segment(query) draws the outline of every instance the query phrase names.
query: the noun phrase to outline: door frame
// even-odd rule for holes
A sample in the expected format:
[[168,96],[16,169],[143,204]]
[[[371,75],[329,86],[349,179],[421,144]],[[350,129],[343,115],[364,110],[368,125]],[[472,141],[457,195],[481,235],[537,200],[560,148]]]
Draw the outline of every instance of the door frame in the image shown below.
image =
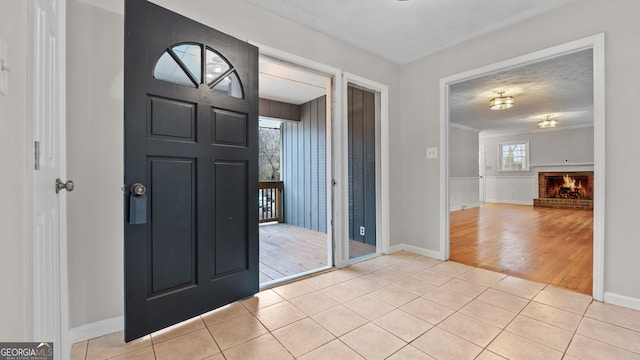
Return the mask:
[[388,86],[345,71],[342,75],[342,96],[341,121],[335,129],[340,152],[336,152],[336,166],[339,170],[339,182],[343,184],[340,195],[334,194],[340,203],[340,213],[336,212],[336,219],[340,220],[339,235],[344,241],[341,248],[337,249],[342,257],[338,257],[344,266],[349,265],[349,205],[348,176],[349,172],[348,145],[348,86],[353,85],[376,93],[375,157],[376,189],[376,254],[385,253],[390,253],[389,211],[390,213],[389,182],[389,93]]
[[[34,220],[34,204],[39,200],[33,197],[35,186],[33,170],[34,166],[33,146],[34,118],[36,99],[38,92],[34,91],[34,82],[33,75],[35,71],[30,71],[28,82],[28,100],[29,116],[26,146],[27,158],[29,191],[27,197],[29,213],[29,231],[28,250],[31,255],[27,257],[26,264],[29,275],[29,284],[27,299],[28,323],[28,338],[34,341],[49,341],[45,339],[36,339],[38,329],[43,327],[42,321],[47,319],[38,319],[34,314],[42,313],[43,309],[48,310],[49,299],[37,296],[38,292],[34,291],[35,286],[39,286],[39,292],[55,294],[59,295],[55,314],[51,317],[56,322],[55,326],[58,330],[59,344],[54,344],[55,357],[68,358],[71,350],[71,340],[69,332],[68,277],[67,202],[65,191],[58,198],[59,203],[58,226],[59,252],[48,253],[45,249],[35,246],[35,238],[36,224]],[[55,98],[56,102],[58,120],[57,127],[52,130],[58,138],[58,147],[59,175],[60,179],[67,179],[66,166],[66,0],[57,1],[56,15],[58,36],[57,41],[57,62],[52,69],[57,75],[57,88],[51,92],[49,88],[41,89],[43,98]],[[36,38],[38,31],[35,19],[38,0],[30,0],[28,6],[30,13],[28,19],[29,27],[31,32],[29,38],[29,48],[33,49],[39,45]],[[54,283],[49,283],[39,276],[46,270],[36,259],[51,258],[59,264],[59,270],[53,274]],[[32,50],[28,66],[32,70],[41,62],[36,57],[38,52]],[[54,191],[54,186],[52,182],[50,191]]]
[[486,159],[485,146],[480,144],[479,149],[479,197],[478,201],[479,205],[484,204],[486,197],[486,184],[485,180],[486,172]]
[[[340,114],[341,103],[335,99],[341,99],[340,93],[342,89],[337,85],[341,75],[341,71],[336,68],[264,45],[255,42],[247,41],[259,49],[259,57],[267,57],[308,71],[320,73],[328,78],[327,88],[332,90],[327,92],[326,107],[327,105],[326,116],[326,164],[332,164],[335,158],[336,150],[335,145],[333,141],[335,134],[332,130],[337,120],[336,114]],[[335,265],[341,267],[335,259],[339,259],[334,254],[339,247],[340,238],[333,235],[336,228],[336,223],[332,220],[336,210],[334,207],[335,195],[333,181],[335,178],[335,168],[332,166],[326,166],[326,207],[327,241],[330,246],[327,247],[327,269]],[[292,277],[287,277],[273,282],[268,282],[260,285],[262,289],[270,286],[274,283],[288,280]],[[308,275],[318,271],[324,270],[326,268],[320,268],[317,270],[313,270],[294,275],[293,278]]]
[[439,257],[443,260],[448,260],[450,256],[450,245],[449,228],[450,224],[449,203],[449,97],[449,87],[454,84],[500,70],[519,66],[587,49],[593,49],[594,101],[594,214],[593,237],[593,299],[600,301],[604,301],[604,270],[605,260],[604,256],[605,234],[605,63],[605,37],[604,32],[594,35],[548,48],[450,76],[440,79],[440,144],[441,149],[440,166],[440,248]]

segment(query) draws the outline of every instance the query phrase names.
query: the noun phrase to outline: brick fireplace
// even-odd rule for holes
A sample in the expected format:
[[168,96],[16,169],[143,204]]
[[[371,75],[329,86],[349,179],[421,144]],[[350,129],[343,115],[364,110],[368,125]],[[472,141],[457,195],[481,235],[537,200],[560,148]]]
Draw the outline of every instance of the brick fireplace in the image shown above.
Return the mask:
[[580,209],[589,210],[593,210],[593,171],[585,171],[581,172],[538,172],[538,198],[534,199],[534,206],[557,208]]

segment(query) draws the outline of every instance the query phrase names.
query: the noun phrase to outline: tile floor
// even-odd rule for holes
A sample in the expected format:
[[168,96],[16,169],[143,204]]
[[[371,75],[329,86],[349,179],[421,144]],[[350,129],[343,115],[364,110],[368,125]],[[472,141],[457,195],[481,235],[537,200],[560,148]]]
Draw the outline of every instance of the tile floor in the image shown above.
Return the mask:
[[74,344],[71,359],[143,359],[206,359],[211,360],[228,359],[328,359],[333,360],[368,359],[640,359],[640,312],[597,302],[584,295],[452,262],[443,262],[405,252],[401,252],[364,261],[351,266],[264,291],[251,298],[240,301],[124,345],[121,332]]

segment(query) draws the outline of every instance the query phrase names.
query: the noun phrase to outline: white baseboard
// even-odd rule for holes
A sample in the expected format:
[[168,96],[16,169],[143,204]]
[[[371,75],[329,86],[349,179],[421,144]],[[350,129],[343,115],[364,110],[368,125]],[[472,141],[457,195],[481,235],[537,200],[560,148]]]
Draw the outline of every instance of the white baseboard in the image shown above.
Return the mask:
[[406,251],[425,256],[433,258],[442,260],[441,252],[437,251],[431,250],[418,247],[412,245],[408,245],[403,243],[403,244],[394,245],[389,248],[389,254],[400,251]]
[[640,311],[640,299],[617,294],[609,292],[604,292],[604,302],[610,304],[624,307]]
[[486,199],[485,202],[494,203],[510,204],[517,205],[527,205],[532,206],[533,204],[533,200],[523,201],[506,200],[492,199]]
[[466,209],[473,208],[481,206],[481,203],[477,202],[479,203],[467,204],[456,206],[452,206],[450,209],[450,211],[456,211]]
[[124,328],[124,316],[121,316],[86,324],[70,329],[69,336],[72,343],[76,343],[112,333],[122,331]]

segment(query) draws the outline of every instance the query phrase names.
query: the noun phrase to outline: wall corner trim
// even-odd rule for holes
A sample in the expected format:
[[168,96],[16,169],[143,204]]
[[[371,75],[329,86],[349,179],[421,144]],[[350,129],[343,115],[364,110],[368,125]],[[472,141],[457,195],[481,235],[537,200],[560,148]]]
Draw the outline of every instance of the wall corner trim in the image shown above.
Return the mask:
[[72,344],[120,331],[124,330],[124,316],[120,316],[81,325],[70,329],[69,332],[69,337]]
[[609,292],[604,292],[604,302],[610,304],[619,306],[635,310],[640,311],[640,298],[635,298]]

